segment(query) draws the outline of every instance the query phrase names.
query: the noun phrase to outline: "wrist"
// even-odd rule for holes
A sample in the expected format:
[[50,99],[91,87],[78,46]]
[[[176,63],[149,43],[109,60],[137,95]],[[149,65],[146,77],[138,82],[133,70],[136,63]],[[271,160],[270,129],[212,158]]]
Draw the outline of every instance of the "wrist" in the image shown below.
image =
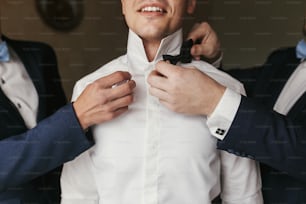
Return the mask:
[[215,137],[222,140],[226,135],[231,126],[232,122],[233,122],[240,105],[241,100],[241,96],[239,93],[232,90],[228,88],[227,87],[221,99],[217,105],[214,110],[207,118],[207,124],[210,131]]
[[220,49],[219,51],[212,55],[208,57],[207,56],[203,56],[202,55],[201,60],[206,62],[210,64],[214,64],[216,61],[220,61],[219,60],[222,56],[222,52]]
[[72,105],[77,119],[81,127],[85,132],[89,127],[90,126],[87,120],[86,121],[86,116],[79,106],[78,107],[78,103],[76,102],[72,102]]
[[214,96],[213,94],[212,100],[208,109],[206,112],[206,115],[209,117],[215,110],[217,106],[221,100],[225,92],[226,88],[224,86],[220,85],[219,85],[217,89],[214,92]]

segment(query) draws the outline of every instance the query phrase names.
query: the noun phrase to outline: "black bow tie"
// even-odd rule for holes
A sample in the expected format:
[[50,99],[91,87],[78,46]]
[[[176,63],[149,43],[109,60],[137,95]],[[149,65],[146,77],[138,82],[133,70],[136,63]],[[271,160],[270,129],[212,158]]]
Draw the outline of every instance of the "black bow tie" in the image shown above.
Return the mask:
[[193,41],[190,39],[184,42],[183,43],[181,48],[180,53],[181,54],[173,56],[171,55],[163,55],[163,60],[166,61],[170,61],[171,64],[176,65],[179,61],[183,63],[190,63],[192,60],[192,56],[190,52],[191,48],[193,44]]

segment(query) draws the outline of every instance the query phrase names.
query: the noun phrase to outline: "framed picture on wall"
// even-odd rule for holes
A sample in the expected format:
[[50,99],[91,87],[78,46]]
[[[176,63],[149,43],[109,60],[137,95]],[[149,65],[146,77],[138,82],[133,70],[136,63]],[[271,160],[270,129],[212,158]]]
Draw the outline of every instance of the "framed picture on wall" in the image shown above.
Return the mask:
[[83,0],[36,0],[36,5],[39,13],[46,24],[54,29],[61,31],[68,31],[72,30],[78,26],[81,22],[83,18],[84,12],[84,4]]

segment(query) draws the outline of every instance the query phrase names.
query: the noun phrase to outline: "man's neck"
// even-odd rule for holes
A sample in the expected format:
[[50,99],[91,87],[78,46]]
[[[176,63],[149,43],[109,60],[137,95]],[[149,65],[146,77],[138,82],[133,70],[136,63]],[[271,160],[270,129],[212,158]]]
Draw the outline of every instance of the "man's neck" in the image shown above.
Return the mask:
[[[129,30],[128,42],[127,47],[127,53],[129,57],[134,56],[131,59],[132,61],[136,58],[143,61],[144,62],[153,62],[153,61],[162,59],[162,55],[165,54],[175,55],[179,54],[182,41],[182,31],[180,30],[172,34],[167,36],[160,40],[156,40],[154,41],[153,42],[152,37],[150,41],[142,39],[142,38],[131,30]],[[138,56],[135,56],[134,57],[135,53]]]
[[143,44],[145,51],[145,53],[149,62],[150,62],[154,60],[156,55],[157,55],[158,50],[163,40],[173,35],[181,30],[181,28],[176,31],[172,33],[162,37],[154,39],[155,38],[147,39],[142,39]]
[[143,43],[147,58],[149,62],[153,61],[156,55],[161,42],[161,40],[157,41],[149,41],[143,40]]

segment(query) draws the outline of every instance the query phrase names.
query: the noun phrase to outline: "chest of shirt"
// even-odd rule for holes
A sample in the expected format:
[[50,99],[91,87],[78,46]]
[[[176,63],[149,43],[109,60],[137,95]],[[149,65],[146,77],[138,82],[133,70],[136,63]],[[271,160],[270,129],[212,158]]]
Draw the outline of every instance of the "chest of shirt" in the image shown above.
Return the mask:
[[165,152],[167,155],[176,154],[190,155],[190,156],[210,154],[216,151],[215,146],[216,140],[210,134],[206,125],[206,118],[202,116],[190,116],[176,113],[169,110],[161,104],[156,98],[151,96],[148,91],[149,86],[146,81],[146,74],[140,75],[139,74],[132,77],[136,82],[137,86],[134,92],[134,100],[133,104],[129,106],[128,112],[112,121],[96,126],[94,132],[97,148],[101,155],[111,155],[116,156],[120,155],[143,156],[144,152],[143,144],[152,139],[151,143],[158,143],[160,150]]

